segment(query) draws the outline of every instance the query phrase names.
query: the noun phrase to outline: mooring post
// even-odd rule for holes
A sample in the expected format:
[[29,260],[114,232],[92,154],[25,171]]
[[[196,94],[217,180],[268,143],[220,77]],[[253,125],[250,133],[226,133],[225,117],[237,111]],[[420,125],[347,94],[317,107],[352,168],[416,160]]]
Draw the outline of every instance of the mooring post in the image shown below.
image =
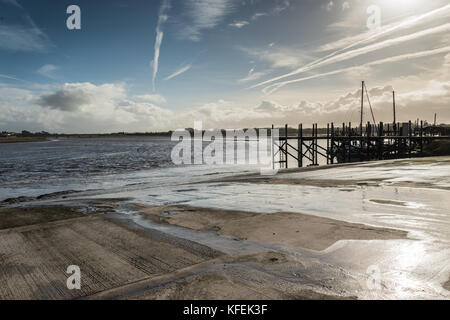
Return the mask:
[[315,163],[313,164],[318,165],[318,125],[316,122],[315,127],[315,151],[314,149],[315,153]]
[[303,154],[302,150],[303,142],[303,135],[302,124],[299,124],[298,131],[298,166],[299,168],[303,167]]
[[286,123],[285,128],[285,140],[286,138],[285,143],[285,168],[288,169],[288,126]]
[[312,128],[312,139],[311,144],[312,142],[311,148],[312,152],[311,156],[312,160],[312,165],[315,165],[315,123],[313,123]]
[[330,157],[330,163],[333,164],[334,164],[334,143],[335,145],[334,138],[334,133],[335,135],[334,128],[334,124],[332,121],[331,126],[331,139],[330,144],[331,146],[329,151]]
[[330,143],[329,139],[330,133],[330,125],[331,124],[327,123],[327,140],[326,138],[327,144],[327,149],[326,153],[327,159],[327,165],[330,164],[330,158],[329,160],[330,151],[329,153]]
[[382,160],[383,160],[384,156],[384,126],[383,122],[380,122],[379,135],[379,144],[380,142],[379,149],[379,159]]
[[312,166],[314,163],[314,124],[312,124],[311,138],[309,152],[311,163]]
[[346,146],[347,142],[345,138],[346,134],[346,132],[345,123],[342,123],[342,140],[341,140],[343,156],[343,162],[346,163],[347,161],[347,153]]
[[371,154],[371,139],[370,141],[371,133],[372,131],[370,122],[367,122],[366,131],[367,142],[366,151],[366,161],[370,160]]
[[408,126],[408,138],[409,136],[408,152],[409,158],[411,158],[412,146],[412,125],[411,121],[409,121]]
[[274,139],[274,126],[272,123],[271,134],[271,138],[272,144],[271,148],[272,162],[272,169],[275,170],[275,157],[274,142],[275,144]]
[[420,154],[423,155],[423,120],[421,120],[420,123]]

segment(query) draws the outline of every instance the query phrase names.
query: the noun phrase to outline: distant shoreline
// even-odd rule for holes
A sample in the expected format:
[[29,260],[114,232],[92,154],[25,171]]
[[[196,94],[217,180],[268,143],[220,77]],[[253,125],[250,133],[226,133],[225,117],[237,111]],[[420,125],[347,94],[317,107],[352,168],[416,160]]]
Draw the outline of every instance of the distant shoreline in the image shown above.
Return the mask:
[[15,143],[34,142],[40,142],[49,140],[49,138],[47,137],[0,137],[0,143]]
[[72,134],[74,135],[67,134],[59,135],[39,136],[35,136],[19,137],[15,136],[9,137],[0,137],[0,144],[5,143],[16,143],[37,142],[50,141],[56,139],[84,139],[107,138],[143,138],[147,137],[156,138],[169,138],[170,136],[163,133],[158,135],[154,134]]

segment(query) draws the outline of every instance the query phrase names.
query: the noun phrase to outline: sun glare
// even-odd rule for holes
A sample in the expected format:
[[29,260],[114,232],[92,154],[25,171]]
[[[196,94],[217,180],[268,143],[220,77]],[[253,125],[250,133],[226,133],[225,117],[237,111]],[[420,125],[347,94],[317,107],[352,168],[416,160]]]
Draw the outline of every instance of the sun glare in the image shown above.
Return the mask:
[[426,5],[426,2],[421,0],[382,0],[381,3],[383,7],[391,9],[397,11],[409,11],[413,9],[417,9],[422,4]]

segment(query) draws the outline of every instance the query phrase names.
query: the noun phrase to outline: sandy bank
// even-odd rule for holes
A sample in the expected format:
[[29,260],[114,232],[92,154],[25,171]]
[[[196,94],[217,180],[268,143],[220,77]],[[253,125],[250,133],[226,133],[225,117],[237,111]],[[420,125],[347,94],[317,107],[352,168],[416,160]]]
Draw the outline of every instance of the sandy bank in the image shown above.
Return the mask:
[[[360,285],[342,269],[322,264],[318,261],[305,259],[301,262],[280,252],[263,252],[245,255],[229,256],[200,244],[151,229],[144,229],[114,214],[83,214],[73,209],[61,207],[1,209],[2,217],[9,216],[0,229],[0,299],[75,299],[79,298],[96,299],[336,299],[355,298],[351,293]],[[81,271],[81,290],[69,290],[65,284],[69,275],[66,271],[69,265],[78,265]]]
[[155,222],[166,223],[200,231],[216,231],[220,234],[246,240],[268,243],[276,243],[294,247],[301,247],[319,251],[325,249],[340,240],[375,240],[398,239],[406,238],[407,233],[403,231],[374,227],[297,213],[282,212],[270,214],[263,214],[251,212],[222,210],[182,206],[164,206],[160,207],[148,207],[140,211],[147,217]]

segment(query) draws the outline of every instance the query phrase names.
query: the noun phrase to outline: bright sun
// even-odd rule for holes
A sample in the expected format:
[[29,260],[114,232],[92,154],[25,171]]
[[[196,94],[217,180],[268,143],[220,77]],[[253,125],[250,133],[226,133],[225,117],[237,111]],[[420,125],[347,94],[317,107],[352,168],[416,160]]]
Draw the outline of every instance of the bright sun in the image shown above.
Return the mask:
[[412,9],[417,8],[419,7],[421,3],[426,5],[426,2],[421,0],[382,0],[381,2],[383,6],[387,8],[391,8],[397,10],[395,11],[401,10],[408,11]]

